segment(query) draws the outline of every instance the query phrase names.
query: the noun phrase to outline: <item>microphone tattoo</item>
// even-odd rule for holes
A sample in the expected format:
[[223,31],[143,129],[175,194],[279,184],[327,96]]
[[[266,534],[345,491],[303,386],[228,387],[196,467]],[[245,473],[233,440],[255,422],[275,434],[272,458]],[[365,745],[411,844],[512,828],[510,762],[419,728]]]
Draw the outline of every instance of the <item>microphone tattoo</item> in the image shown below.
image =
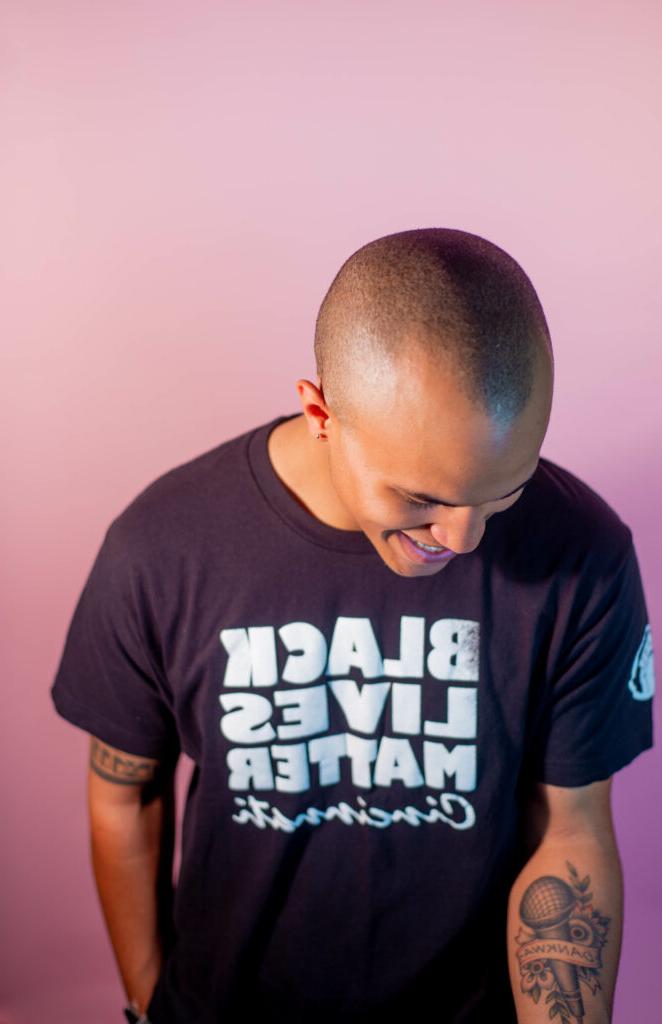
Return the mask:
[[555,1018],[555,1024],[571,1024],[583,1021],[585,1016],[582,985],[594,995],[601,988],[599,977],[602,966],[601,951],[605,944],[610,919],[592,905],[593,895],[588,891],[591,879],[588,875],[581,879],[575,867],[567,861],[569,883],[558,877],[549,875],[537,878],[527,887],[521,899],[519,911],[523,926],[516,937],[522,991],[538,1003],[544,992],[550,1018]]

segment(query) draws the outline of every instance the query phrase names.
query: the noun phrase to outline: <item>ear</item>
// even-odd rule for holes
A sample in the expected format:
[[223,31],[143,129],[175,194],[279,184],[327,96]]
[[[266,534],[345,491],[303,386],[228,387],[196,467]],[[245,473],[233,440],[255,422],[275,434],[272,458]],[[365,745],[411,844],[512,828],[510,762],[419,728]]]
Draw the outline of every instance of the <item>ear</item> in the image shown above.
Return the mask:
[[310,430],[313,437],[318,433],[322,433],[327,428],[327,422],[330,418],[330,412],[326,404],[321,386],[321,379],[317,377],[317,385],[313,384],[310,380],[303,378],[296,381],[296,386],[303,412],[308,421]]

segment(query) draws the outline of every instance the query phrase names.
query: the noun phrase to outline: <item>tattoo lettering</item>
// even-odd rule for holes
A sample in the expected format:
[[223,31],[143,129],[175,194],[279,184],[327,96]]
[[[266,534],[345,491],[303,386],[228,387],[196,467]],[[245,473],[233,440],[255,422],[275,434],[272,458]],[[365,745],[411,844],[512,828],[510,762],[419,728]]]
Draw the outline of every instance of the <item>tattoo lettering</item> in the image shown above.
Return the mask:
[[145,784],[154,779],[158,766],[158,761],[130,755],[119,751],[103,743],[94,737],[91,737],[90,756],[90,768],[97,774],[104,779],[115,783],[128,785]]
[[586,1013],[580,989],[582,982],[593,995],[600,989],[601,950],[605,944],[610,918],[604,916],[592,905],[593,895],[588,890],[591,878],[587,875],[581,880],[575,867],[567,861],[569,883],[556,876],[542,876],[531,883],[522,896],[519,911],[523,926],[516,937],[522,992],[529,995],[536,1004],[544,991],[550,1019],[556,1017],[556,1024],[571,1024],[572,1020],[582,1021]]

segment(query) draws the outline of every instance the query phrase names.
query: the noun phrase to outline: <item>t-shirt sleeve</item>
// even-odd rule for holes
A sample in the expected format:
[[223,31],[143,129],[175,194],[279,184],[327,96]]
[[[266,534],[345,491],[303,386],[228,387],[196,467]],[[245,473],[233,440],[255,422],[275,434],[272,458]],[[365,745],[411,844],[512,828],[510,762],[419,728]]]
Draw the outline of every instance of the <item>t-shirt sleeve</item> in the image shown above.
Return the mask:
[[133,754],[161,759],[175,759],[180,751],[170,689],[162,668],[157,635],[147,596],[144,575],[135,556],[136,541],[119,516],[108,528],[78,600],[68,629],[59,665],[50,692],[57,713],[71,723],[115,747]]
[[557,786],[580,786],[606,778],[629,763],[640,753],[653,746],[652,700],[655,688],[652,636],[637,556],[629,528],[625,554],[613,572],[606,574],[586,572],[576,593],[569,625],[561,651],[545,690],[545,699],[534,741],[532,778]]

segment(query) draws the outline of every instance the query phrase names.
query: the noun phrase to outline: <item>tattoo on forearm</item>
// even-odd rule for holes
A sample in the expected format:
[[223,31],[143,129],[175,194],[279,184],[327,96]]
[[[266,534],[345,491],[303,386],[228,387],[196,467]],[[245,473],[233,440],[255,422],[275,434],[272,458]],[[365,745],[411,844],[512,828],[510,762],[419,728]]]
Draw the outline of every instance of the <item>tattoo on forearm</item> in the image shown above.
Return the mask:
[[158,766],[158,762],[120,753],[92,737],[90,749],[90,768],[101,777],[114,783],[132,785],[147,783],[154,779]]
[[585,1014],[581,983],[594,995],[600,989],[601,951],[605,944],[610,919],[593,906],[593,894],[588,891],[591,879],[588,875],[581,879],[575,867],[567,861],[569,883],[558,877],[549,875],[537,878],[527,887],[521,899],[519,911],[523,924],[516,937],[522,991],[537,1003],[544,992],[550,1019],[556,1018],[555,1024],[570,1024],[573,1020],[581,1022]]

